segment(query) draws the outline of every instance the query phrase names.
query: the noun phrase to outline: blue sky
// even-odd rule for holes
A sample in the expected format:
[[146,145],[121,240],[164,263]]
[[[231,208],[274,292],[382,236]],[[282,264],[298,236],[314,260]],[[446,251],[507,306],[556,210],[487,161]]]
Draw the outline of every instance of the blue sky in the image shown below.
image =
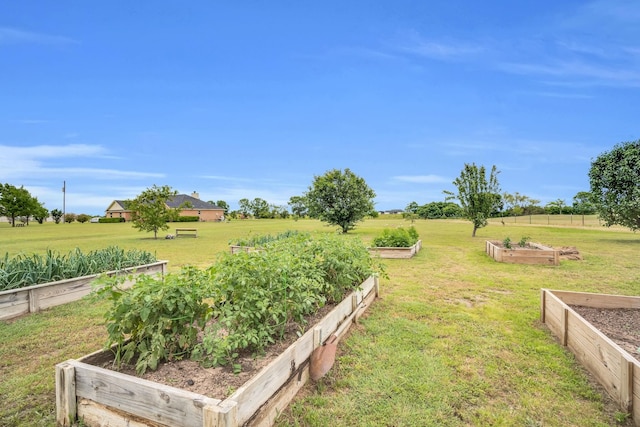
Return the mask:
[[466,162],[499,167],[502,191],[521,193],[545,203],[561,198],[570,204],[575,193],[589,189],[587,173],[593,159],[619,142],[640,140],[640,2],[635,0],[577,1],[370,1],[199,1],[183,2],[159,0],[153,2],[33,0],[0,3],[0,182],[25,187],[50,209],[62,208],[62,183],[66,181],[66,212],[102,214],[112,200],[131,198],[152,185],[168,185],[182,193],[199,192],[203,200],[225,200],[235,209],[240,198],[262,198],[278,206],[307,190],[314,177],[332,169],[350,168],[376,192],[376,207],[381,210],[403,208],[413,200],[421,204],[442,200]]

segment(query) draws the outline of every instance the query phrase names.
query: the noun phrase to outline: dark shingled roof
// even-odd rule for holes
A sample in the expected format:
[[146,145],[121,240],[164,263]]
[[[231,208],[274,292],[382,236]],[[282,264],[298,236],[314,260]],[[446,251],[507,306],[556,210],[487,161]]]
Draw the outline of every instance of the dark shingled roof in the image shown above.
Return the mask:
[[184,204],[189,204],[190,208],[195,209],[203,210],[204,209],[223,209],[215,205],[207,202],[206,202],[194,197],[187,195],[183,194],[179,194],[171,198],[167,201],[167,205],[171,208],[177,208]]

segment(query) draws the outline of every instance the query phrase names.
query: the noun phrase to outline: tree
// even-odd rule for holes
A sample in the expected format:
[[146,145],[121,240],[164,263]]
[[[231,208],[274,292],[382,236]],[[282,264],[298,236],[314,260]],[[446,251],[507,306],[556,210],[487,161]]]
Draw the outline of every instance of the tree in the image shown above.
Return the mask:
[[182,206],[171,208],[166,204],[171,198],[177,195],[177,191],[166,185],[161,187],[154,185],[148,188],[134,199],[127,201],[127,207],[132,213],[132,219],[133,227],[142,231],[153,232],[155,240],[157,237],[158,230],[165,230],[169,228],[168,222],[177,220]]
[[54,209],[51,211],[51,215],[53,219],[56,224],[59,224],[63,215],[63,213],[61,210],[57,209]]
[[355,223],[364,219],[374,208],[373,200],[375,193],[366,183],[364,179],[356,175],[347,168],[343,171],[334,169],[321,176],[315,176],[312,184],[305,194],[309,215],[330,224],[340,226],[344,234],[355,227]]
[[6,216],[11,219],[12,226],[15,226],[15,222],[17,217],[23,216],[28,218],[36,209],[40,205],[23,186],[19,188],[7,183],[0,185],[0,216]]
[[250,210],[253,215],[255,219],[262,218],[270,218],[271,214],[269,203],[265,200],[260,198],[255,198],[249,203]]
[[238,203],[240,212],[244,218],[248,217],[251,210],[251,202],[246,198],[241,198]]
[[[40,224],[44,224],[43,223],[49,215],[49,211],[43,205],[38,202],[38,206],[32,213],[32,215],[36,221]],[[36,201],[37,203],[37,198]]]
[[573,198],[573,209],[574,213],[578,214],[587,215],[595,213],[595,207],[592,202],[592,193],[585,191],[581,191],[576,194]]
[[77,215],[73,213],[66,213],[64,216],[64,221],[69,224],[73,222],[77,219]]
[[227,202],[223,200],[219,200],[215,203],[212,203],[219,207],[224,209],[224,213],[225,217],[227,215],[229,210],[229,206]]
[[499,172],[494,164],[487,180],[485,166],[476,166],[474,162],[471,164],[465,164],[460,176],[453,181],[458,190],[458,194],[448,191],[444,191],[447,200],[457,199],[460,203],[462,211],[462,217],[469,220],[473,223],[473,228],[472,237],[475,237],[477,229],[485,227],[492,212],[498,210],[498,206],[501,202],[500,189],[497,177]]
[[617,224],[627,227],[634,231],[640,229],[640,140],[633,142],[626,142],[615,145],[611,151],[603,153],[594,160],[588,173],[591,189],[591,200],[595,207],[598,214],[606,226]]
[[289,200],[288,204],[291,208],[291,211],[295,219],[301,218],[307,216],[308,212],[306,197],[302,196],[292,196]]
[[79,214],[78,216],[77,214],[76,220],[81,223],[83,223],[88,222],[91,218],[91,216],[87,214]]
[[550,202],[545,206],[545,210],[550,214],[562,214],[563,212],[564,207],[566,206],[566,202],[562,199],[557,199],[557,200]]

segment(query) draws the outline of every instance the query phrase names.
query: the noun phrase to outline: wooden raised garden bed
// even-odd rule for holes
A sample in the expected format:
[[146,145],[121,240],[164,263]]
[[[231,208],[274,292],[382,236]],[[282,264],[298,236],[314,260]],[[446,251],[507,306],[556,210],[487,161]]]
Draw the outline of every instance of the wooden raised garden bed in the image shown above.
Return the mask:
[[377,296],[379,291],[377,277],[371,277],[361,284],[361,290],[352,293],[275,359],[223,401],[186,390],[157,383],[96,366],[113,359],[112,351],[101,351],[77,360],[70,360],[56,365],[56,393],[57,421],[60,425],[68,426],[80,419],[85,426],[108,426],[112,427],[137,426],[220,426],[231,427],[244,425],[269,427],[309,378],[309,362],[311,353],[334,333],[344,334]]
[[635,425],[640,426],[640,362],[581,316],[571,306],[576,306],[606,309],[640,309],[640,297],[562,291],[541,289],[541,319],[562,344],[572,351],[576,358],[599,382],[619,405],[623,411],[632,415]]
[[[67,279],[53,282],[4,291],[0,292],[0,320],[7,320],[24,314],[36,312],[55,306],[78,300],[92,292],[92,282],[102,274],[95,274],[71,279]],[[141,274],[153,275],[160,274],[164,275],[167,270],[167,261],[159,261],[154,263],[127,268],[119,271],[111,271],[103,274],[110,276],[116,275]],[[132,287],[133,281],[127,281],[121,286]]]
[[560,257],[560,251],[556,249],[536,243],[527,243],[526,247],[521,247],[514,245],[511,249],[503,247],[501,242],[497,241],[486,241],[486,246],[485,250],[488,255],[498,262],[525,264],[536,264],[559,265]]
[[367,249],[373,256],[377,256],[381,258],[394,259],[404,259],[411,258],[419,252],[422,246],[422,241],[418,240],[413,246],[409,247],[371,247]]

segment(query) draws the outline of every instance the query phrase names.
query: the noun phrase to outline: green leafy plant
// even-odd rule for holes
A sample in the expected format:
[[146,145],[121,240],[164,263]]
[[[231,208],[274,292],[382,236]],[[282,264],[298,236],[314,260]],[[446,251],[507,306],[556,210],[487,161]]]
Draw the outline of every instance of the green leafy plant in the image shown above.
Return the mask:
[[512,249],[512,246],[510,237],[505,237],[507,238],[503,239],[502,243],[504,247],[504,248],[508,249]]
[[518,243],[518,246],[521,247],[526,247],[528,242],[532,239],[531,238],[527,236],[523,236]]
[[189,357],[198,340],[198,335],[213,311],[205,301],[205,297],[210,293],[211,279],[208,271],[202,271],[192,267],[185,267],[180,273],[167,275],[162,278],[156,278],[145,275],[138,276],[134,287],[124,291],[120,286],[123,277],[104,278],[101,289],[96,293],[111,300],[112,304],[106,315],[108,336],[107,347],[114,346],[116,364],[135,362],[136,372],[141,375],[148,369],[155,370],[160,361],[178,359]]
[[393,229],[384,229],[381,235],[375,237],[372,242],[372,247],[411,247],[419,240],[419,236],[415,228],[412,226],[407,229],[401,227]]
[[169,274],[161,280],[142,275],[132,289],[122,290],[119,286],[121,278],[105,278],[101,288],[97,293],[110,299],[113,303],[107,314],[108,346],[115,345],[116,363],[135,363],[137,372],[141,374],[148,369],[155,369],[161,361],[187,357],[200,361],[205,366],[231,365],[234,372],[242,368],[234,361],[243,350],[259,353],[268,345],[282,338],[293,327],[304,331],[306,316],[315,312],[326,304],[341,300],[349,292],[355,289],[370,275],[385,270],[370,256],[361,240],[326,234],[316,239],[305,233],[292,233],[286,238],[273,240],[264,244],[263,251],[237,254],[223,253],[214,265],[205,270],[189,267],[176,274]]
[[4,258],[0,258],[0,291],[18,288],[55,281],[116,270],[157,262],[155,255],[145,251],[135,250],[126,251],[116,246],[111,246],[104,249],[97,250],[85,254],[78,248],[64,255],[49,249],[44,256],[37,254],[26,255],[20,254],[11,258],[6,253]]

